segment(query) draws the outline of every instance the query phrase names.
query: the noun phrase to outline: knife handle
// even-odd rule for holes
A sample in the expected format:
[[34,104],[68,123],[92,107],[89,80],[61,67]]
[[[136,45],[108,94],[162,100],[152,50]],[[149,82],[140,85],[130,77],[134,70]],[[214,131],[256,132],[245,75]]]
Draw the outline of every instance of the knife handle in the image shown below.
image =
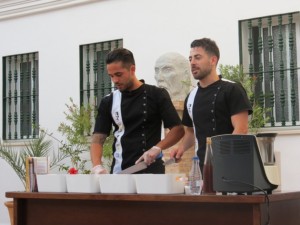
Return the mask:
[[156,159],[159,159],[163,157],[163,155],[162,150],[159,155],[157,155]]

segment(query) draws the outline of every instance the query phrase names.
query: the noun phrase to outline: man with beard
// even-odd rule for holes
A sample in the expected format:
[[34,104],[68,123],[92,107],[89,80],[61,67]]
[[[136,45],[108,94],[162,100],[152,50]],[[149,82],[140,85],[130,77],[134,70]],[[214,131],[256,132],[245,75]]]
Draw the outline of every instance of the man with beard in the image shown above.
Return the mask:
[[171,156],[180,159],[185,151],[191,147],[195,143],[195,149],[200,160],[200,167],[203,168],[206,145],[206,138],[216,135],[225,134],[246,134],[248,131],[248,115],[252,113],[252,108],[245,91],[241,85],[224,79],[217,74],[217,65],[220,55],[218,47],[214,41],[207,38],[194,40],[191,44],[191,47],[189,59],[193,76],[198,82],[197,87],[193,89],[187,97],[185,103],[182,122],[185,127],[185,134],[182,142],[179,147],[171,152]]
[[[112,126],[114,127],[113,160],[111,173],[117,173],[141,161],[145,161],[148,166],[142,173],[165,173],[165,168],[163,164],[161,151],[177,143],[184,136],[184,130],[179,117],[166,90],[152,85],[145,84],[142,80],[138,80],[135,73],[135,62],[132,52],[123,48],[119,48],[108,53],[106,60],[107,72],[111,79],[117,89],[102,99],[98,111],[91,147],[91,158],[93,165],[92,173],[108,173],[103,167],[101,161],[104,141],[110,133]],[[161,139],[161,127],[162,121],[165,128],[171,129],[162,141]]]

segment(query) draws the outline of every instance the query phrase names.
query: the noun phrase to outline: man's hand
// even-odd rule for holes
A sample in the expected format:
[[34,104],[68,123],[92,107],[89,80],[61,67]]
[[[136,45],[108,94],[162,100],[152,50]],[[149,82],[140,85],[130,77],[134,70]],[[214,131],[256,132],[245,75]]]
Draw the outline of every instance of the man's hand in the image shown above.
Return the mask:
[[172,149],[170,153],[170,158],[175,158],[178,163],[180,161],[182,156],[183,156],[184,152],[194,145],[195,141],[194,131],[193,127],[185,127],[185,134],[182,140],[182,141],[177,148]]
[[94,174],[108,174],[108,171],[101,165],[96,165],[96,166],[92,168],[91,173]]
[[162,149],[156,146],[153,146],[153,147],[144,153],[135,163],[136,164],[143,161],[148,165],[152,164],[161,153]]
[[184,149],[181,147],[177,147],[179,148],[175,148],[170,151],[170,158],[175,158],[176,162],[180,162],[182,157],[184,153]]

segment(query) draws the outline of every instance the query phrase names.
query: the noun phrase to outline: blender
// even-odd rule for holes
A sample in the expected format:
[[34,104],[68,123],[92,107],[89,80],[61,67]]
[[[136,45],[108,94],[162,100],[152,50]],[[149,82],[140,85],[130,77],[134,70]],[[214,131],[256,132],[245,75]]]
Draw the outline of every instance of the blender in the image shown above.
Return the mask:
[[267,177],[271,183],[278,185],[280,185],[280,176],[278,164],[276,161],[274,151],[274,142],[275,138],[277,135],[277,133],[260,133],[256,135],[259,150],[264,167]]

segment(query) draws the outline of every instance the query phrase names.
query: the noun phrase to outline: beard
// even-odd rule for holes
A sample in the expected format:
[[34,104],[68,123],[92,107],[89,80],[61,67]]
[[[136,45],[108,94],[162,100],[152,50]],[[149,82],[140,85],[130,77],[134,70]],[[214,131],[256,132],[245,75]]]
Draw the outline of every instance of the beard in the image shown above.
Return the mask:
[[122,92],[131,91],[132,91],[133,86],[133,82],[132,80],[128,80],[128,81],[124,83],[123,81],[123,83],[119,83],[115,84],[118,90]]
[[[199,67],[196,67],[192,68],[192,73],[194,78],[195,79],[199,80],[203,80],[204,78],[208,77],[212,70],[212,67],[209,67],[201,69]],[[193,71],[195,69],[199,70],[197,71]]]

